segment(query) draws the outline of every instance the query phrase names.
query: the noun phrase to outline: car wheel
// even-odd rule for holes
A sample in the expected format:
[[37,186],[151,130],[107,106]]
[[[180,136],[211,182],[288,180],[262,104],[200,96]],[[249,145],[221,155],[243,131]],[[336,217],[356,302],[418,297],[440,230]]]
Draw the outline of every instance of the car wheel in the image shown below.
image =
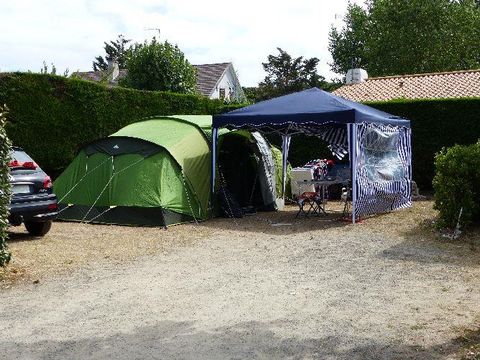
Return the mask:
[[47,234],[51,227],[52,223],[52,221],[37,222],[35,221],[28,221],[24,223],[27,230],[31,235],[36,236],[43,236]]

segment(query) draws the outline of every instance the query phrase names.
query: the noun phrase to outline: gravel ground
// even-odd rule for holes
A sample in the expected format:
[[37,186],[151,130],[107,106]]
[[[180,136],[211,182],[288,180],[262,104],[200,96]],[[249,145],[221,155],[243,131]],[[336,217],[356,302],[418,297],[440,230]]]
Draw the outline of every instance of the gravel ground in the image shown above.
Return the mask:
[[16,257],[1,288],[2,304],[0,311],[0,347],[4,359],[278,359],[391,359],[439,359],[455,357],[464,330],[479,327],[480,305],[480,254],[477,240],[452,242],[436,239],[431,231],[419,224],[434,217],[430,202],[419,202],[412,209],[372,218],[354,226],[329,217],[294,220],[294,209],[276,213],[264,213],[234,222],[220,218],[200,225],[181,225],[168,230],[60,223],[56,223],[45,239],[29,240],[17,230],[10,245]]

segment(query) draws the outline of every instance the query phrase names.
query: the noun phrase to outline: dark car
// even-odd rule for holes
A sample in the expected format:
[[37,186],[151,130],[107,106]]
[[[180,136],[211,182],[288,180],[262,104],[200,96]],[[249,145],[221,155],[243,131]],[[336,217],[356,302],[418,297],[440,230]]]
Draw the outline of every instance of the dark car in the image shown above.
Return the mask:
[[12,197],[9,209],[10,210],[9,223],[13,226],[18,226],[24,223],[27,230],[31,235],[38,236],[43,236],[51,229],[52,220],[58,215],[58,208],[56,195],[52,192],[52,182],[50,177],[20,148],[14,147],[9,165],[10,171],[10,181],[12,185]]

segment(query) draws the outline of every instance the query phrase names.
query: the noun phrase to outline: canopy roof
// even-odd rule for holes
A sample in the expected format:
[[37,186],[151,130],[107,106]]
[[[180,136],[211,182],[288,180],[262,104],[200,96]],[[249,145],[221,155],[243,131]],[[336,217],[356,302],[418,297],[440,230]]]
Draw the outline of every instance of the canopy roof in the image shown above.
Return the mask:
[[340,124],[365,122],[410,127],[410,121],[353,101],[348,100],[316,88],[310,89],[265,101],[213,117],[213,128],[229,127],[244,128],[253,127],[260,128],[265,126],[279,128],[287,128],[291,125],[310,124],[320,125],[328,123],[335,123]]

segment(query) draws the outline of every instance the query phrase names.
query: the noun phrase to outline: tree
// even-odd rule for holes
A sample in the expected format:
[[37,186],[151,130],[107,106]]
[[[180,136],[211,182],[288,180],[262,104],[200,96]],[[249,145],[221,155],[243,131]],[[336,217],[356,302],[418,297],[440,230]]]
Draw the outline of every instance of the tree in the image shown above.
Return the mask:
[[348,3],[347,13],[344,19],[344,25],[340,32],[334,27],[332,27],[329,36],[329,50],[334,61],[331,65],[331,70],[337,73],[345,74],[348,69],[360,67],[366,69],[366,55],[365,42],[367,38],[369,22],[367,12],[361,7],[355,4]]
[[125,68],[126,62],[131,51],[131,46],[126,46],[131,40],[127,39],[121,34],[116,38],[118,39],[108,42],[110,43],[104,42],[104,48],[106,55],[105,57],[97,56],[93,62],[93,67],[94,71],[106,71],[108,68],[108,63],[111,61],[116,61],[121,69]]
[[477,0],[367,0],[365,9],[357,5],[349,4],[342,29],[340,31],[332,27],[329,36],[329,47],[333,60],[331,67],[334,72],[343,74],[353,67],[363,67],[372,76],[378,76],[471,69],[480,68],[480,54],[478,42],[480,35],[480,8]]
[[126,64],[127,76],[120,82],[124,86],[139,89],[169,91],[179,93],[194,93],[196,88],[196,70],[188,61],[181,50],[167,41],[163,43],[158,42],[154,36],[150,43],[146,41],[142,43],[134,45]]
[[324,87],[326,84],[324,77],[317,73],[317,67],[319,59],[315,57],[309,59],[305,59],[301,56],[297,58],[293,58],[285,51],[280,48],[276,48],[279,52],[279,56],[269,55],[267,63],[262,63],[263,67],[267,74],[263,82],[260,83],[256,95],[258,100],[263,100],[299,91],[313,87]]
[[243,87],[244,95],[245,93],[246,101],[249,103],[254,103],[258,100],[259,96],[259,94],[258,87]]

